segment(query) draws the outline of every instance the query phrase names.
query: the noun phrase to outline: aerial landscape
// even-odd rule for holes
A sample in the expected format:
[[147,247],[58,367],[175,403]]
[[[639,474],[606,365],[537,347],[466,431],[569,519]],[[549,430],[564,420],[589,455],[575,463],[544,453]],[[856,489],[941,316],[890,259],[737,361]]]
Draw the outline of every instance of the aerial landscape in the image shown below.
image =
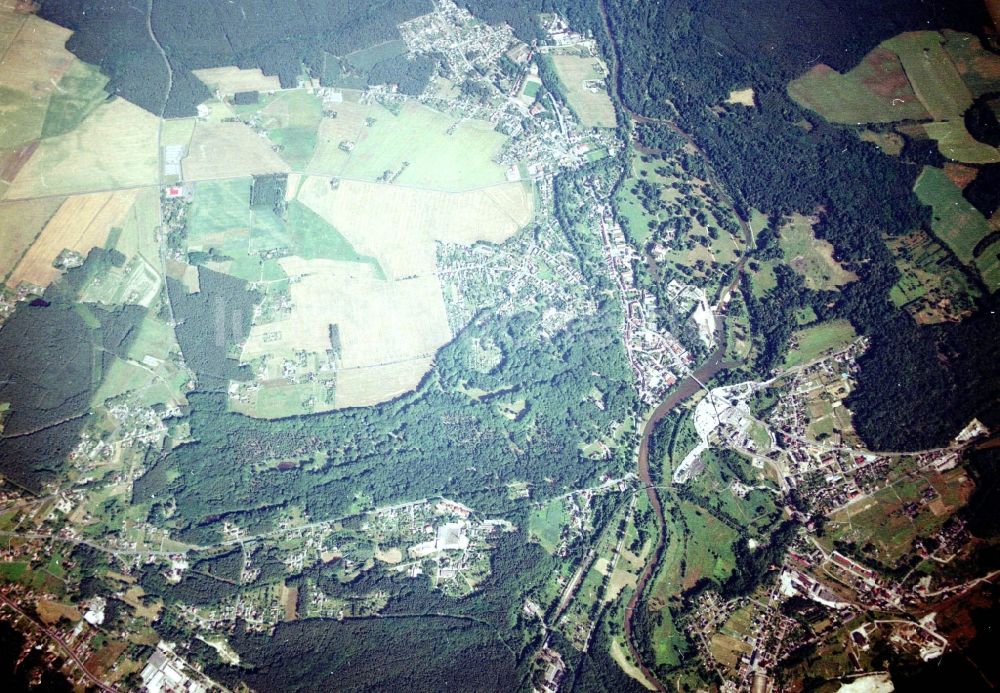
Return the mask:
[[798,691],[989,690],[1000,679],[1000,234],[1000,3],[996,0],[806,0],[0,0],[0,679],[10,691],[538,691]]

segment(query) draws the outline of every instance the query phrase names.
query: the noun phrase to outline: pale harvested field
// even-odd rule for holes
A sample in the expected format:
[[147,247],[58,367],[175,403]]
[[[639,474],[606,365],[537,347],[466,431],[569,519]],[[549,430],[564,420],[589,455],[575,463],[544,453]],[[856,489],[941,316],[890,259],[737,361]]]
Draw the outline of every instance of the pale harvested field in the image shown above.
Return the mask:
[[657,690],[655,686],[648,681],[642,671],[634,663],[630,662],[622,647],[617,639],[612,640],[610,650],[611,656],[626,674],[638,682],[645,688],[652,691]]
[[375,557],[380,561],[391,564],[397,564],[401,562],[403,558],[402,550],[398,547],[391,547],[375,551]]
[[433,275],[397,281],[387,281],[376,277],[371,265],[324,260],[305,260],[293,257],[280,260],[281,267],[293,281],[289,287],[294,310],[286,320],[254,326],[243,350],[242,360],[246,362],[264,354],[300,350],[320,353],[330,348],[330,325],[337,325],[341,346],[340,368],[337,373],[335,403],[337,407],[362,406],[384,401],[414,388],[429,368],[433,354],[451,338],[439,282]]
[[188,154],[181,164],[185,180],[192,181],[246,176],[270,173],[287,173],[291,169],[271,148],[270,142],[242,123],[199,123],[195,128]]
[[744,88],[746,89],[735,90],[731,91],[728,97],[725,101],[727,104],[742,105],[749,107],[755,107],[755,93],[753,88]]
[[125,190],[108,193],[96,193],[71,197],[63,203],[45,226],[41,234],[10,275],[7,284],[13,288],[23,281],[44,286],[58,277],[60,273],[51,264],[63,249],[69,248],[85,255],[90,249],[104,244],[112,227],[121,225],[141,191],[137,190]]
[[[25,92],[39,98],[46,96],[55,88],[55,84],[76,58],[63,46],[73,32],[32,15],[28,16],[10,43],[0,62],[0,85]],[[3,30],[7,31],[18,19],[15,14],[13,19],[5,21]],[[0,10],[4,14],[10,17],[9,10]]]
[[15,12],[16,0],[0,0],[0,58],[7,51],[19,30],[29,16]]
[[183,119],[176,119],[166,120],[162,122],[161,131],[161,146],[174,145],[189,145],[197,120],[194,118],[185,118]]
[[53,195],[81,193],[107,189],[156,185],[158,181],[158,154],[156,145],[158,120],[155,116],[123,99],[118,98],[96,109],[75,131],[43,141],[16,177],[5,196],[6,200]]
[[0,278],[6,279],[62,202],[63,198],[42,198],[35,200],[28,200],[0,203]]
[[335,404],[337,408],[369,406],[390,400],[416,388],[422,378],[431,369],[432,359],[428,357],[408,362],[340,371],[337,377],[335,392]]
[[565,86],[570,104],[584,127],[603,127],[614,128],[616,124],[615,112],[610,97],[605,89],[593,91],[583,86],[586,80],[605,79],[605,72],[594,67],[600,62],[598,58],[588,56],[551,54],[551,58],[560,81]]
[[211,89],[219,91],[222,95],[230,95],[244,91],[272,91],[281,89],[280,81],[277,76],[265,76],[260,69],[243,69],[233,66],[199,69],[192,72]]
[[389,185],[342,180],[337,190],[331,190],[326,178],[312,177],[305,180],[299,193],[299,199],[336,228],[354,247],[358,253],[375,257],[390,278],[430,274],[435,271],[435,241],[469,244],[479,241],[502,242],[531,220],[533,213],[533,193],[521,183],[507,183],[467,192],[453,193],[413,189]]

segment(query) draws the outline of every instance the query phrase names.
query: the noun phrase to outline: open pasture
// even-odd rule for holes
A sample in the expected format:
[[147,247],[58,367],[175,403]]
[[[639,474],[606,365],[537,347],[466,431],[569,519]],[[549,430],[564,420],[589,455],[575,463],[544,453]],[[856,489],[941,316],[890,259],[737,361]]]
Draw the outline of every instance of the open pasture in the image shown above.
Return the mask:
[[914,187],[914,191],[921,202],[932,207],[932,231],[965,264],[976,268],[987,285],[992,290],[1000,286],[1000,260],[988,252],[975,253],[977,247],[991,232],[990,224],[977,209],[970,204],[942,169],[925,166]]
[[40,199],[0,203],[0,280],[6,280],[21,258],[38,236],[46,224],[62,203],[63,198],[38,198]]
[[159,122],[155,116],[119,97],[94,109],[74,131],[43,141],[15,178],[4,198],[11,199],[89,192],[99,190],[156,185],[158,181],[158,155],[156,141]]
[[125,190],[107,193],[95,193],[70,197],[59,208],[45,226],[38,238],[21,260],[8,278],[7,285],[14,287],[23,282],[45,286],[58,277],[61,272],[51,265],[58,255],[67,248],[85,255],[93,248],[104,244],[112,227],[121,225],[139,194],[139,190]]
[[906,32],[884,42],[882,46],[898,56],[913,90],[928,112],[936,120],[946,120],[950,118],[959,118],[972,103],[972,95],[944,47],[944,38],[939,32],[922,31],[918,32]]
[[8,88],[25,93],[33,98],[45,99],[53,90],[55,85],[76,59],[64,46],[71,35],[71,31],[33,15],[28,15],[15,35],[0,60],[0,83]]
[[230,96],[238,92],[249,91],[273,91],[281,88],[280,81],[277,76],[264,75],[260,69],[242,69],[235,66],[208,68],[192,70],[196,77],[208,86],[211,90],[219,92],[222,96]]
[[287,163],[273,150],[270,141],[258,135],[245,124],[237,122],[203,123],[199,121],[195,127],[188,153],[181,163],[185,180],[196,181],[275,173],[287,173],[290,169]]
[[927,123],[923,126],[929,136],[938,142],[938,148],[942,155],[954,161],[977,164],[1000,163],[1000,149],[975,139],[966,129],[963,120],[940,121]]
[[793,214],[780,229],[780,244],[786,261],[798,273],[804,277],[806,287],[813,290],[834,290],[858,279],[857,275],[844,269],[833,257],[834,248],[827,240],[816,238],[813,233],[813,225],[817,219],[799,214]]
[[332,190],[326,178],[310,177],[303,182],[298,199],[339,231],[359,254],[375,258],[390,278],[432,274],[435,269],[435,241],[469,244],[479,241],[502,242],[530,221],[534,211],[532,190],[521,183],[507,183],[489,188],[461,193],[448,193],[342,180],[338,188]]
[[615,112],[605,84],[608,72],[599,58],[585,53],[571,52],[548,54],[560,82],[564,86],[569,105],[584,127],[603,127],[612,128],[616,126]]
[[926,119],[928,112],[912,88],[900,61],[895,53],[880,46],[869,53],[859,65],[845,73],[839,73],[825,64],[817,65],[788,85],[788,93],[797,103],[818,113],[828,121],[836,123],[873,123]]
[[342,171],[350,157],[349,153],[340,147],[343,142],[356,142],[368,134],[366,120],[377,107],[380,113],[390,113],[378,107],[359,103],[355,100],[346,100],[335,105],[336,117],[323,119],[317,129],[317,143],[312,160],[307,167],[307,172],[323,175],[337,175]]
[[789,367],[794,367],[814,360],[824,355],[845,347],[855,338],[855,331],[849,322],[845,320],[831,320],[793,332],[792,345],[786,357],[784,366]]
[[304,89],[280,92],[268,100],[267,104],[258,112],[262,125],[268,132],[268,138],[280,147],[278,154],[295,170],[303,170],[310,161],[317,144],[317,131],[323,118],[323,106],[319,98]]
[[1000,80],[1000,56],[985,49],[976,35],[945,29],[941,33],[945,40],[944,47],[960,76],[975,97],[995,91]]
[[[506,138],[485,121],[459,120],[412,101],[407,101],[397,115],[379,105],[366,106],[365,123],[353,137],[354,147],[341,168],[329,168],[322,164],[340,144],[325,137],[309,167],[310,172],[326,174],[367,181],[393,179],[397,184],[448,191],[468,190],[506,181],[504,168],[493,161]],[[342,110],[347,114],[355,109],[338,107],[338,121]],[[333,155],[332,161],[335,165],[344,158]]]

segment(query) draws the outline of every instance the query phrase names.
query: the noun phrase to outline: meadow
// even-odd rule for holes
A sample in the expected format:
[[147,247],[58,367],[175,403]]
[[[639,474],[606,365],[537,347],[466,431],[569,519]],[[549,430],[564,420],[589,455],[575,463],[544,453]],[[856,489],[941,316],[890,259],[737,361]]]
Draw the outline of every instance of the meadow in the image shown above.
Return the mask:
[[989,289],[993,290],[1000,286],[1000,262],[995,249],[985,248],[986,252],[975,253],[977,247],[992,231],[989,223],[977,209],[970,204],[942,169],[925,166],[914,186],[914,191],[921,202],[932,207],[931,227],[934,233],[963,263],[976,269]]
[[857,280],[857,275],[844,269],[833,257],[834,248],[827,240],[814,237],[813,227],[817,219],[794,213],[780,228],[780,245],[785,259],[789,266],[804,277],[806,287],[812,290],[835,290],[844,285]]
[[[307,169],[310,173],[336,176],[363,181],[385,180],[387,176],[400,185],[446,191],[464,191],[504,182],[506,169],[493,161],[506,138],[485,121],[469,120],[460,121],[415,102],[407,101],[396,114],[379,105],[338,104],[338,118],[323,121],[315,154]],[[355,145],[350,153],[340,150],[340,142],[347,140]]]
[[845,320],[832,320],[795,331],[791,339],[791,346],[784,362],[786,369],[810,362],[822,356],[847,346],[856,337],[855,332],[850,323]]

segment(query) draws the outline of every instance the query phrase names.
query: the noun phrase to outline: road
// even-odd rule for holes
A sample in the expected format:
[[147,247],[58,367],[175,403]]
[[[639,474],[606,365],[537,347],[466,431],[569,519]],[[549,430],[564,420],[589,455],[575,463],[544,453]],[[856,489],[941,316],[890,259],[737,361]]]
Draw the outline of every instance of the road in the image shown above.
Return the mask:
[[88,681],[100,689],[109,693],[116,693],[117,689],[107,685],[88,671],[82,662],[65,642],[55,633],[50,630],[23,611],[14,603],[8,599],[4,595],[0,594],[0,604],[7,606],[18,614],[31,622],[42,632],[55,643],[62,652],[66,656],[78,666]]

